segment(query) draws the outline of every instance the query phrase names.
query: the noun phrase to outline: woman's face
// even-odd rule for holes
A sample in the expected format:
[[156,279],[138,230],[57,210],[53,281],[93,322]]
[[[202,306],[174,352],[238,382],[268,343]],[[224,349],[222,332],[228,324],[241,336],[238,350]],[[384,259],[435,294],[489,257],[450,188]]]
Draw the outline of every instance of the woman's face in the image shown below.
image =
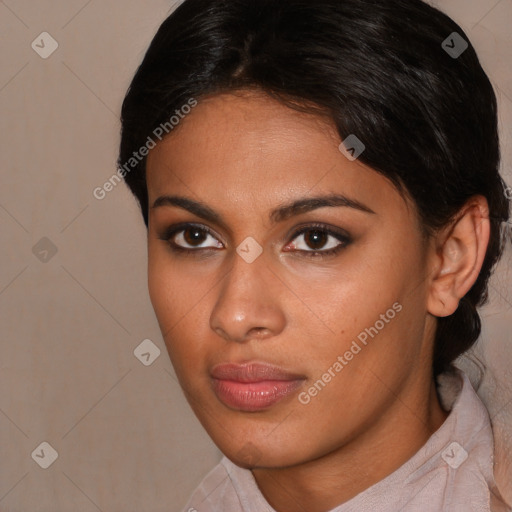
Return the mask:
[[312,460],[346,445],[390,418],[410,419],[418,399],[431,388],[430,353],[434,326],[425,306],[428,289],[428,248],[421,235],[415,207],[382,176],[357,160],[351,161],[339,150],[341,140],[328,120],[292,110],[259,93],[247,92],[216,96],[200,102],[172,133],[150,152],[146,166],[150,209],[148,243],[150,296],[177,376],[193,410],[216,444],[230,459],[242,466],[281,467]]

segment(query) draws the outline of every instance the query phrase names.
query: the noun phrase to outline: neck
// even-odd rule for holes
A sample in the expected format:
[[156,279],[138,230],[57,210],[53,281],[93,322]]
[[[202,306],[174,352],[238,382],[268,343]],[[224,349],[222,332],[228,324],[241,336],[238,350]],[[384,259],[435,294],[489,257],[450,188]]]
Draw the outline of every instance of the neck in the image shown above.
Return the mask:
[[433,379],[422,389],[417,387],[410,390],[407,396],[397,396],[392,407],[375,423],[364,432],[337,449],[317,459],[293,467],[253,469],[253,474],[262,493],[271,506],[278,512],[325,512],[349,500],[395,471],[415,454],[442,424],[448,415],[440,406]]

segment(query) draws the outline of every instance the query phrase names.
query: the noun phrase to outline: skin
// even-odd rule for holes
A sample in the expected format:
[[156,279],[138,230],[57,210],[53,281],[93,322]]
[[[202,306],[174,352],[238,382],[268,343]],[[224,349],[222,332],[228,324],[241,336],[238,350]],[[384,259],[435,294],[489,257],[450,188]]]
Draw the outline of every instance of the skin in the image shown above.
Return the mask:
[[[490,232],[485,199],[478,196],[466,205],[457,221],[431,238],[424,238],[414,203],[401,195],[386,178],[356,160],[351,162],[338,149],[341,140],[329,119],[293,110],[255,90],[203,98],[180,125],[151,151],[146,164],[149,202],[148,259],[149,294],[176,374],[194,412],[220,450],[236,464],[251,469],[262,494],[277,511],[321,512],[341,504],[393,472],[412,456],[442,424],[448,415],[440,406],[431,373],[436,317],[452,314],[459,301],[475,281],[482,264]],[[305,377],[302,389],[264,411],[244,412],[223,405],[211,388],[210,369],[220,362],[264,361]],[[351,345],[360,332],[374,324],[397,301],[403,308],[306,406],[298,401],[299,392],[309,389]],[[346,206],[324,207],[295,215],[273,224],[268,212],[293,200],[338,193],[364,204],[373,214]],[[316,245],[310,234],[296,235],[298,228],[316,223],[347,232],[351,240],[335,256],[307,257],[313,250],[325,250],[341,244],[332,234]],[[182,222],[209,227],[214,234],[194,242],[193,236],[174,235],[174,243],[198,251],[187,255],[171,251],[170,240],[163,240],[167,228]],[[205,204],[219,215],[223,223],[204,219],[176,205],[152,206],[157,198],[167,195],[180,196]],[[235,251],[249,236],[256,240],[264,252],[250,264]]]

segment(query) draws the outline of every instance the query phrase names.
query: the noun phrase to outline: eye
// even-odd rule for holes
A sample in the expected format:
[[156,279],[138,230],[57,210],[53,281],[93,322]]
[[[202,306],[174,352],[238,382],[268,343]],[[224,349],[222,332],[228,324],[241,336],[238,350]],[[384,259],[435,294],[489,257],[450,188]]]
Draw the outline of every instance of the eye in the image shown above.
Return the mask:
[[[349,235],[343,231],[336,231],[322,224],[307,225],[294,233],[292,241],[285,246],[285,251],[301,253],[305,256],[319,258],[335,255],[351,242]],[[180,224],[168,228],[158,237],[168,243],[172,251],[184,253],[199,253],[203,251],[210,251],[224,248],[224,246],[207,226],[188,224]],[[294,242],[297,238],[299,242]]]
[[[207,227],[199,226],[188,224],[181,224],[170,228],[163,233],[159,238],[168,242],[172,250],[189,253],[208,249],[220,249],[224,247]],[[205,243],[209,240],[210,238],[210,244]],[[213,240],[213,248],[211,242]]]
[[336,254],[350,243],[351,240],[348,234],[335,231],[324,225],[319,224],[315,225],[310,225],[303,228],[294,235],[294,240],[298,240],[298,242],[292,242],[285,247],[291,247],[295,251],[304,253],[308,257],[322,257]]

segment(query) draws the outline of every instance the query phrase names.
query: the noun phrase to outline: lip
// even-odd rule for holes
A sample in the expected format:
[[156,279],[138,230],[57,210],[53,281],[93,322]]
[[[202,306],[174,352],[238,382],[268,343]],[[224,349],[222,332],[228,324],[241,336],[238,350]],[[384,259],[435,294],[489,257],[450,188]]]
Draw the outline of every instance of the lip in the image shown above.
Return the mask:
[[217,365],[211,371],[213,389],[217,397],[224,405],[237,410],[251,412],[263,410],[268,408],[292,394],[302,386],[305,376],[289,372],[279,367],[265,363],[251,362],[242,364],[234,363],[225,363]]

